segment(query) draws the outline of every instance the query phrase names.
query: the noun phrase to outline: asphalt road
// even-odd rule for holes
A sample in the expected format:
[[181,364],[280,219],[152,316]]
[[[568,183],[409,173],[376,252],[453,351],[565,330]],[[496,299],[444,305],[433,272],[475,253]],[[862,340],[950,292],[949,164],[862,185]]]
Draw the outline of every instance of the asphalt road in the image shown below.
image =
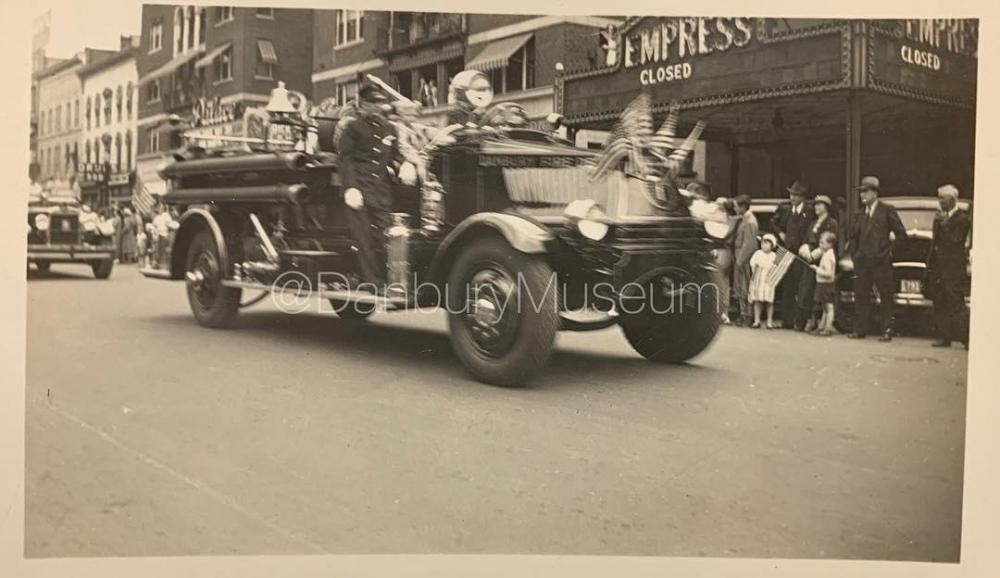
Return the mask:
[[526,390],[489,387],[470,380],[449,348],[443,315],[418,312],[380,315],[358,328],[327,313],[282,314],[268,301],[242,312],[238,328],[222,332],[199,327],[189,314],[182,284],[143,279],[133,267],[119,267],[110,281],[95,281],[86,267],[66,265],[28,277],[26,472],[26,557],[344,553],[520,553],[825,558],[957,561],[960,551],[967,352],[931,349],[927,339],[898,339],[891,344],[811,337],[784,331],[726,329],[707,353],[687,366],[654,366],[635,355],[617,330],[563,335],[549,370]]

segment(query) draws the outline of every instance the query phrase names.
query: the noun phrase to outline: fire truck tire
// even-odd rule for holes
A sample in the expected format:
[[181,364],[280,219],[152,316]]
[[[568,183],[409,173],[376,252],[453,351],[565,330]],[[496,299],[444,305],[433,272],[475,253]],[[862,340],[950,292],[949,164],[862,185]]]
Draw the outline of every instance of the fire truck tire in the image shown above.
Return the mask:
[[560,323],[558,312],[558,289],[552,269],[543,256],[525,254],[515,249],[499,236],[484,236],[470,242],[458,255],[450,272],[446,290],[451,344],[456,354],[476,380],[499,386],[522,386],[546,364],[553,350]]
[[113,259],[106,259],[92,263],[92,271],[96,279],[107,279],[110,277],[113,270],[114,263]]
[[39,272],[45,273],[49,271],[51,267],[51,263],[46,261],[36,261],[35,264],[36,267]]
[[337,316],[346,321],[364,321],[374,313],[375,309],[375,305],[355,302],[347,302],[331,299],[330,304]]
[[210,231],[204,230],[196,234],[189,245],[185,273],[194,274],[195,278],[185,280],[190,308],[198,323],[206,327],[215,328],[225,328],[231,326],[239,311],[242,291],[238,288],[226,287],[221,284],[223,276],[219,254],[214,237]]
[[[627,340],[634,350],[648,360],[661,363],[683,363],[698,355],[708,347],[714,339],[720,326],[720,316],[718,312],[718,296],[716,291],[708,290],[698,290],[697,307],[685,306],[674,312],[662,312],[656,313],[649,311],[631,315],[623,315],[621,326]],[[685,282],[692,282],[702,288],[711,287],[712,277],[707,273],[697,274]]]

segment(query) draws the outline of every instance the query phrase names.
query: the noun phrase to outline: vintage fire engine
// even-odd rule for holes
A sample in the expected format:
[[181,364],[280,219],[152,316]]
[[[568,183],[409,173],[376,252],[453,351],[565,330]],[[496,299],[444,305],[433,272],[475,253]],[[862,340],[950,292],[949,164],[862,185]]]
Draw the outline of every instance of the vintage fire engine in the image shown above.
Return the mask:
[[[301,94],[285,90],[280,83],[264,111],[248,111],[245,137],[215,137],[242,147],[238,151],[187,146],[160,172],[169,184],[163,200],[181,214],[170,261],[160,270],[143,270],[146,276],[185,281],[192,314],[201,325],[218,328],[231,325],[240,309],[268,295],[303,295],[328,301],[340,317],[357,322],[376,311],[446,307],[453,349],[466,368],[481,382],[519,386],[547,363],[559,330],[586,331],[618,325],[638,354],[656,362],[685,362],[709,346],[718,330],[717,291],[705,222],[691,216],[685,197],[669,173],[641,177],[618,170],[615,158],[601,179],[594,176],[600,153],[575,147],[552,132],[527,129],[523,110],[510,102],[491,106],[492,90],[484,74],[466,70],[455,78],[449,96],[468,116],[443,130],[428,129],[399,118],[400,132],[426,135],[408,141],[411,146],[395,173],[420,175],[417,186],[397,185],[392,226],[386,232],[389,290],[370,290],[360,275],[357,247],[345,224],[346,207],[338,178],[338,157],[332,134],[343,109],[324,102],[313,108]],[[369,79],[382,85],[404,112],[411,103],[373,76]],[[190,130],[185,134],[190,143],[211,141],[213,137]],[[240,301],[248,289],[262,292],[255,299]],[[683,146],[672,145],[689,151],[694,142],[689,136]]]

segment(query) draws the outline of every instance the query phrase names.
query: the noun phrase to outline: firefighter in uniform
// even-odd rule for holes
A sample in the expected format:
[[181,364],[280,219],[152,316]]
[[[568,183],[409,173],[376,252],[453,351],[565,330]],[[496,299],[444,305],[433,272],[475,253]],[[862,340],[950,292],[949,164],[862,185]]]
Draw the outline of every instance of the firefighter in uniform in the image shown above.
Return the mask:
[[336,148],[339,154],[339,169],[348,225],[357,246],[361,271],[365,280],[380,290],[386,286],[386,261],[385,232],[392,223],[391,215],[393,203],[394,165],[398,165],[399,153],[397,130],[387,117],[388,98],[376,84],[366,83],[359,90],[357,107],[338,123],[335,133]]

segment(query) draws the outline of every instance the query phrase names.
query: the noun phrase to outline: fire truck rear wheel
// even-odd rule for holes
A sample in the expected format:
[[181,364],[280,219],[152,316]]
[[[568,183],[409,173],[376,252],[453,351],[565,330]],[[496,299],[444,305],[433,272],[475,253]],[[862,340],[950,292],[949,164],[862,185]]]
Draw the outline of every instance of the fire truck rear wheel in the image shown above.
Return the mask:
[[489,236],[472,241],[458,256],[450,273],[446,290],[451,344],[457,355],[469,371],[480,381],[494,385],[509,386],[523,386],[532,375],[545,366],[552,352],[559,327],[557,287],[552,269],[543,257],[519,252],[500,237]]
[[687,298],[681,298],[669,309],[662,303],[656,303],[658,310],[650,307],[648,302],[634,314],[623,314],[621,326],[627,340],[636,352],[651,361],[663,363],[683,363],[698,355],[707,348],[714,339],[720,326],[720,317],[718,309],[718,295],[712,282],[713,278],[706,272],[697,272],[672,280],[678,287],[687,284],[688,288],[681,291],[696,291]]
[[36,267],[39,272],[45,273],[49,271],[51,267],[51,263],[46,261],[36,261],[35,264]]
[[107,279],[110,277],[113,270],[114,263],[113,259],[106,259],[92,263],[92,271],[96,279]]
[[226,287],[221,284],[224,274],[221,268],[221,261],[214,237],[210,231],[204,230],[196,234],[190,244],[186,262],[186,287],[189,304],[196,319],[201,325],[212,328],[224,328],[232,325],[239,310],[242,290],[238,288]]

